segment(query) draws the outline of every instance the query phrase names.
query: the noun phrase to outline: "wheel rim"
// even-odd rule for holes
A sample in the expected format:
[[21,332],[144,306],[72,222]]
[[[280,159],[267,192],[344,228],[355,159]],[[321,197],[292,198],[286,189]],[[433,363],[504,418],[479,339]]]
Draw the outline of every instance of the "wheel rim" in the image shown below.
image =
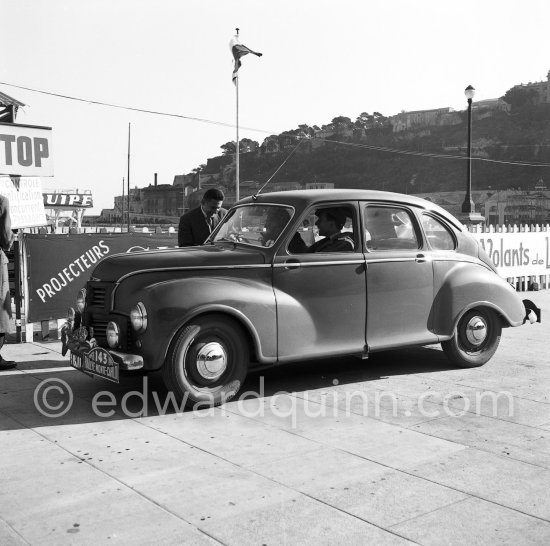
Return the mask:
[[211,381],[219,379],[223,375],[227,368],[228,358],[225,348],[220,342],[207,342],[199,350],[196,355],[195,363],[197,371],[202,378]]
[[478,315],[474,315],[468,322],[465,327],[465,335],[468,342],[471,346],[476,347],[480,347],[485,341],[487,337],[488,331],[487,323],[484,317]]

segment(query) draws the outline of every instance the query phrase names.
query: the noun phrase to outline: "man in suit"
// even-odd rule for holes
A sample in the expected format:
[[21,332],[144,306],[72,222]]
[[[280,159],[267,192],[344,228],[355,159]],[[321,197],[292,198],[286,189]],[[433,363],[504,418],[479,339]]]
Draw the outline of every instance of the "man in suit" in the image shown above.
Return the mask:
[[319,235],[324,237],[309,247],[308,252],[350,252],[354,251],[354,243],[352,237],[347,233],[341,231],[347,219],[348,213],[346,209],[342,207],[329,208],[323,209],[316,212],[318,219],[316,223],[319,231]]
[[182,215],[179,222],[178,239],[178,243],[179,247],[202,245],[212,231],[216,228],[219,223],[227,213],[227,210],[222,208],[224,197],[224,193],[214,187],[206,191],[201,201],[200,206]]

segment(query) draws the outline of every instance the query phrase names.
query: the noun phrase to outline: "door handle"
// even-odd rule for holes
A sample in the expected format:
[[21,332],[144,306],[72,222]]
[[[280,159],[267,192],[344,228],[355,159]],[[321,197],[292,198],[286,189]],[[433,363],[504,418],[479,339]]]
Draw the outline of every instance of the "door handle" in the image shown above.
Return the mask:
[[415,261],[418,263],[423,263],[427,261],[427,259],[425,255],[421,253],[420,253],[416,255]]
[[301,267],[301,262],[297,259],[290,259],[285,262],[285,269],[297,269]]

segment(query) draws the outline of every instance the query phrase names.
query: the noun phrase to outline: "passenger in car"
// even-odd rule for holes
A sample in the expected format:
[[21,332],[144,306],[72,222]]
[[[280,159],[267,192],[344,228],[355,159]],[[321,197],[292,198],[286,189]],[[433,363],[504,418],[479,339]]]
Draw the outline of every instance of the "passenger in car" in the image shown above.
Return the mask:
[[313,244],[308,250],[309,253],[318,252],[350,252],[354,251],[355,244],[350,234],[341,231],[346,222],[348,215],[348,211],[342,207],[335,207],[317,210],[316,214],[318,218],[316,222],[319,231],[319,235],[325,237]]
[[[268,212],[265,223],[265,231],[262,236],[264,246],[271,246],[279,236],[290,219],[290,214],[287,210],[279,208],[274,208]],[[290,241],[288,247],[289,253],[303,253],[307,251],[307,246],[300,235],[300,234],[296,232]]]

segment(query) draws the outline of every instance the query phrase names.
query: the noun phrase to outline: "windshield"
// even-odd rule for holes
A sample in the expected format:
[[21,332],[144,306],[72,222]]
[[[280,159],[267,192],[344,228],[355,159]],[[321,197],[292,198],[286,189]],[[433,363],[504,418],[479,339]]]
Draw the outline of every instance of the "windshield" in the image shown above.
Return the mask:
[[245,205],[232,210],[225,218],[211,241],[215,242],[222,241],[239,242],[264,247],[272,247],[292,217],[293,208],[279,205]]

